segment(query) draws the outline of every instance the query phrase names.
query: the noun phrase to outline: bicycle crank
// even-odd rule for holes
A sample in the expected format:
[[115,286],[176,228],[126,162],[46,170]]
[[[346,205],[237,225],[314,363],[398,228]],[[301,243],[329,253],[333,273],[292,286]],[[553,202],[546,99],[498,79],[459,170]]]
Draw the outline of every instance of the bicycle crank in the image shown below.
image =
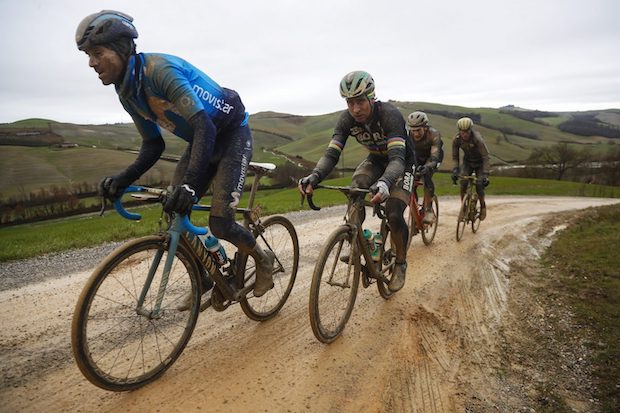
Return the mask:
[[216,285],[213,289],[210,297],[211,305],[215,310],[220,312],[226,310],[230,306],[231,302],[225,298],[220,290]]

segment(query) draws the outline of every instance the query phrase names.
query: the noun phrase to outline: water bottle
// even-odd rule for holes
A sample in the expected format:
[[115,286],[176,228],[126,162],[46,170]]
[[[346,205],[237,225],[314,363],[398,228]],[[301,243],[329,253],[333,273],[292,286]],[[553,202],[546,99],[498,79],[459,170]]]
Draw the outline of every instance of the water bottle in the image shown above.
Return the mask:
[[[368,229],[364,229],[363,231],[363,235],[367,242],[369,246],[371,252],[371,256],[374,261],[378,261],[379,260],[380,248],[378,248],[376,243],[375,240],[375,235],[372,231]],[[380,239],[380,234],[378,234]]]
[[204,244],[207,249],[213,256],[217,263],[222,266],[226,263],[227,257],[225,251],[223,247],[219,241],[211,232],[207,227],[207,232],[205,236]]
[[381,250],[383,242],[382,236],[380,232],[378,232],[374,234],[373,238],[373,242],[375,246],[375,249],[372,254],[372,257],[374,261],[379,261],[380,259]]

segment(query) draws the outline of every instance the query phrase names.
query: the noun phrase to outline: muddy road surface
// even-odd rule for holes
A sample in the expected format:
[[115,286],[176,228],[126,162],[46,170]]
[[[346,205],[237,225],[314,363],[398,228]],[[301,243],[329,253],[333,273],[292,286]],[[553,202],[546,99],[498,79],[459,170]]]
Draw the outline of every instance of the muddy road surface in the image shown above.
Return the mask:
[[[96,388],[81,375],[71,354],[70,329],[74,305],[91,270],[57,274],[48,267],[50,275],[43,280],[0,291],[0,401],[1,412],[312,412],[417,412],[428,413],[469,411],[472,398],[481,401],[507,388],[494,373],[498,328],[506,334],[505,312],[511,297],[511,279],[522,263],[537,259],[558,228],[543,225],[554,214],[618,202],[610,199],[538,197],[488,197],[488,216],[474,235],[468,227],[461,242],[455,240],[456,216],[459,204],[455,197],[440,198],[440,220],[435,242],[427,248],[416,235],[409,251],[406,287],[387,301],[380,297],[375,286],[360,290],[353,313],[342,336],[329,346],[318,342],[313,335],[308,322],[308,293],[314,261],[328,232],[342,220],[343,207],[328,208],[316,213],[308,211],[288,215],[296,227],[302,249],[297,281],[288,302],[274,319],[261,323],[248,320],[237,305],[221,313],[209,309],[202,313],[188,346],[175,364],[157,381],[133,392],[115,393]],[[496,406],[490,411],[518,411],[520,394],[503,398],[514,405]],[[0,277],[11,278],[8,267],[2,265]],[[92,268],[100,257],[88,255]]]

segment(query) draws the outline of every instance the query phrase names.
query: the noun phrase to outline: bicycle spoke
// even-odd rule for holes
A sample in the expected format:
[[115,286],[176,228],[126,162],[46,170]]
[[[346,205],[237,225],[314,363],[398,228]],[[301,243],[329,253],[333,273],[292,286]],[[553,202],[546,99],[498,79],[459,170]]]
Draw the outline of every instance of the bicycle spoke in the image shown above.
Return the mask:
[[[260,225],[261,231],[257,238],[257,244],[264,249],[269,249],[275,254],[274,267],[272,278],[275,286],[261,297],[250,295],[241,299],[240,304],[245,314],[250,318],[257,321],[261,321],[271,318],[277,314],[288,298],[292,289],[296,276],[299,257],[299,246],[296,232],[292,223],[283,216],[271,216]],[[245,285],[254,282],[256,274],[256,266],[252,257],[248,257],[244,275]]]
[[[110,258],[97,269],[89,281],[77,307],[83,309],[78,312],[72,328],[72,342],[79,368],[89,380],[100,387],[112,390],[128,390],[142,385],[162,374],[180,354],[189,339],[198,315],[198,307],[195,303],[189,311],[177,311],[175,306],[181,299],[197,289],[200,282],[192,264],[193,258],[180,244],[173,264],[158,313],[153,313],[158,304],[157,297],[163,273],[165,258],[154,268],[152,264],[164,238],[157,235],[128,243],[126,247],[112,253]],[[137,308],[139,297],[143,292],[147,276],[152,269],[156,269],[141,307]]]

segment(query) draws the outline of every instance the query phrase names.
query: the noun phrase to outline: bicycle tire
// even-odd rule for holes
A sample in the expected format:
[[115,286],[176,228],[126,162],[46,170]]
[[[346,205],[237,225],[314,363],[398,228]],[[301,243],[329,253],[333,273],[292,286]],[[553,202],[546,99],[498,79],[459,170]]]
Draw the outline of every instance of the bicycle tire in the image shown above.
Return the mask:
[[457,217],[456,241],[459,241],[463,238],[464,229],[468,222],[469,200],[469,194],[466,194],[462,201],[460,210],[459,214],[462,218]]
[[[356,235],[348,225],[340,225],[328,238],[318,257],[314,270],[310,289],[309,306],[310,323],[315,337],[323,343],[330,343],[339,337],[350,317],[354,306],[358,290],[361,270],[360,258],[357,251]],[[349,262],[344,262],[339,259],[344,255],[349,255]],[[348,264],[352,260],[352,265]]]
[[471,229],[473,233],[476,233],[479,228],[481,222],[480,219],[480,215],[479,200],[476,196],[475,203],[476,204],[472,206],[470,205],[472,212],[473,219],[471,221]]
[[[261,297],[256,297],[249,295],[240,300],[240,305],[244,313],[251,319],[257,321],[263,321],[274,317],[280,310],[288,299],[294,284],[296,277],[300,255],[298,238],[294,225],[286,218],[282,216],[273,216],[266,219],[261,226],[261,234],[255,234],[257,242],[263,249],[269,248],[277,255],[273,265],[277,270],[273,277],[274,287]],[[246,268],[245,283],[254,282],[255,276],[255,265],[252,257],[248,257]]]
[[[140,238],[129,242],[116,249],[96,268],[84,287],[76,305],[72,322],[72,349],[79,369],[90,382],[103,389],[115,391],[126,391],[138,388],[158,378],[176,361],[189,341],[197,321],[200,302],[200,279],[193,254],[180,242],[175,254],[176,258],[171,269],[159,316],[155,317],[137,314],[137,303],[150,268],[158,251],[164,251],[143,305],[144,310],[153,310],[168,248],[166,238],[160,234]],[[188,311],[178,311],[176,307],[191,291],[193,302]]]
[[424,244],[428,246],[433,242],[436,233],[439,220],[439,214],[438,199],[436,195],[433,195],[431,205],[435,218],[434,222],[430,224],[424,224],[424,227],[421,233]]
[[410,204],[405,209],[404,214],[405,220],[407,224],[408,229],[407,250],[408,250],[411,244],[413,236],[417,229],[416,226],[415,212],[413,211],[412,204],[415,208],[415,201],[412,195],[410,199]]
[[[379,264],[381,271],[387,266],[391,266],[391,268],[386,276],[390,281],[392,276],[393,272],[396,253],[393,247],[392,239],[389,224],[383,220],[381,227],[381,232],[383,240],[381,255],[382,258]],[[388,284],[380,280],[377,280],[377,287],[381,297],[387,300],[391,298],[395,293],[389,289]]]

